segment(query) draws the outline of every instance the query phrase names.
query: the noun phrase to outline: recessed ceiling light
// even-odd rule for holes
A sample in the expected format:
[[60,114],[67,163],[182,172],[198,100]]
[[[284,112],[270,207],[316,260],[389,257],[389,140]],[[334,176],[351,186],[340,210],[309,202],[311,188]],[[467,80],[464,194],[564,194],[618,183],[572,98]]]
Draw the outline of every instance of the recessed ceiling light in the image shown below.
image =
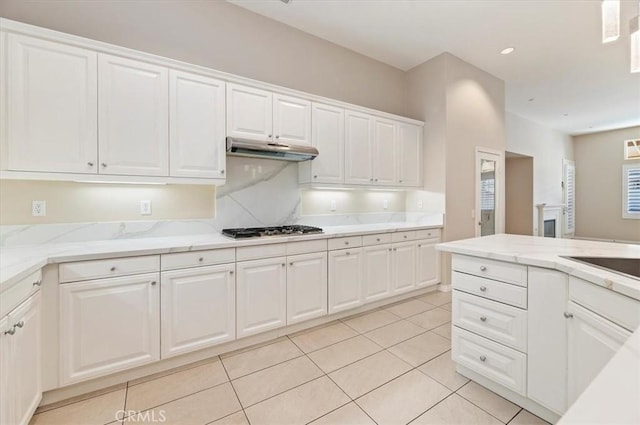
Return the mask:
[[536,99],[534,98],[529,98],[528,101],[530,102],[532,102]]
[[564,113],[564,115],[565,117],[569,115],[568,113]]
[[515,51],[515,48],[513,47],[508,47],[499,52],[503,55],[506,55],[511,53]]

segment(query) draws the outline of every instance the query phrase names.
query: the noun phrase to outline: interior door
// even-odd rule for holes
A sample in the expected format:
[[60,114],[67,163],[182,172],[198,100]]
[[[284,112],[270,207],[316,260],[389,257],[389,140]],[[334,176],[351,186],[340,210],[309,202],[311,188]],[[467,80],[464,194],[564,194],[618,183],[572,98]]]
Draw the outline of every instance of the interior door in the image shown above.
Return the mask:
[[504,223],[503,182],[504,154],[500,152],[476,148],[476,193],[475,218],[477,222],[476,231],[476,236],[486,236],[504,232]]

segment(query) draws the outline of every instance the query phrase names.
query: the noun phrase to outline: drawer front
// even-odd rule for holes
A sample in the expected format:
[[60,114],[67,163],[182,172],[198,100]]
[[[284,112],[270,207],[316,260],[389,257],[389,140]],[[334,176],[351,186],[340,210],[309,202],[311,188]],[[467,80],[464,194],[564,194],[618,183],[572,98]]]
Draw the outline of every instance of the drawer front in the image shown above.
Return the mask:
[[280,243],[278,244],[266,244],[253,246],[241,247],[236,249],[236,261],[243,261],[275,257],[286,256],[287,247],[285,243]]
[[343,237],[339,238],[329,239],[328,244],[328,249],[333,250],[358,247],[362,246],[362,236],[352,236],[350,237]]
[[309,253],[327,251],[327,239],[321,239],[319,240],[307,241],[293,242],[287,243],[286,250],[287,248],[287,255],[295,255]]
[[415,235],[416,239],[440,238],[441,236],[441,230],[439,229],[430,229],[428,230],[419,230],[415,232]]
[[16,283],[6,290],[0,295],[0,317],[5,316],[10,311],[28,298],[39,289],[42,282],[42,278],[41,269]]
[[404,231],[402,232],[397,232],[392,234],[392,242],[400,242],[414,240],[416,239],[416,232],[414,231]]
[[526,391],[526,355],[517,351],[454,326],[452,330],[452,357],[453,361],[474,371],[524,396]]
[[363,246],[377,245],[382,244],[390,243],[392,239],[391,233],[384,233],[382,234],[366,235],[362,237],[362,242]]
[[452,282],[453,288],[462,291],[507,304],[522,308],[527,308],[527,292],[526,288],[521,287],[470,275],[454,271],[452,274]]
[[632,332],[640,326],[640,302],[597,285],[572,276],[569,277],[569,296],[570,300],[614,322],[620,326]]
[[101,260],[85,261],[59,264],[59,279],[60,283],[103,278],[154,272],[160,271],[160,255],[153,255],[147,256],[124,258],[118,258]]
[[165,254],[161,255],[161,270],[171,270],[195,267],[231,263],[235,262],[235,248],[224,248],[226,249],[208,250],[179,253]]
[[527,267],[519,264],[510,263],[469,256],[459,255],[454,255],[452,261],[452,266],[453,270],[517,285],[527,287]]
[[527,353],[527,311],[455,290],[453,294],[452,311],[454,325],[473,332],[492,340],[506,345],[519,351]]

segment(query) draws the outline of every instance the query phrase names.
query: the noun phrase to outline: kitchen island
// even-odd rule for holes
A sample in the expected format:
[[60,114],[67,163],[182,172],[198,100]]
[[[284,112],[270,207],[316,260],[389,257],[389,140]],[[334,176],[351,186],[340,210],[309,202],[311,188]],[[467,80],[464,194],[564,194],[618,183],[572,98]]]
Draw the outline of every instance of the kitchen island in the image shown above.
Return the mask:
[[[440,244],[437,249],[452,253],[453,320],[452,357],[459,372],[508,399],[552,422],[557,422],[570,408],[566,423],[575,423],[575,418],[585,418],[580,409],[586,404],[580,398],[603,392],[612,395],[625,391],[625,400],[640,400],[640,377],[637,373],[640,356],[637,337],[630,337],[640,326],[640,279],[573,260],[565,257],[619,257],[640,261],[640,245],[509,235],[495,235]],[[636,403],[615,404],[616,413],[608,411],[613,405],[603,400],[598,405],[589,404],[594,423],[608,423],[610,419],[630,423],[639,423],[640,415]],[[622,380],[596,379],[599,374],[611,373],[607,364],[620,350],[624,351],[612,366]],[[627,365],[628,374],[620,376],[619,371],[626,367],[619,362],[633,362]]]

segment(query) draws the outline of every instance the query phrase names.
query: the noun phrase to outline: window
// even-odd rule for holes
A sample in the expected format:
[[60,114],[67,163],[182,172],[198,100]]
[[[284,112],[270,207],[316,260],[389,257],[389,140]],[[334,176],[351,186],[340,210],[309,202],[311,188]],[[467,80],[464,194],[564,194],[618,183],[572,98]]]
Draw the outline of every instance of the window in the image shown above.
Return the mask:
[[624,155],[625,160],[640,159],[640,138],[635,140],[628,140],[624,142]]
[[623,218],[632,219],[640,219],[640,161],[639,163],[623,165],[623,173],[622,177],[623,183]]

